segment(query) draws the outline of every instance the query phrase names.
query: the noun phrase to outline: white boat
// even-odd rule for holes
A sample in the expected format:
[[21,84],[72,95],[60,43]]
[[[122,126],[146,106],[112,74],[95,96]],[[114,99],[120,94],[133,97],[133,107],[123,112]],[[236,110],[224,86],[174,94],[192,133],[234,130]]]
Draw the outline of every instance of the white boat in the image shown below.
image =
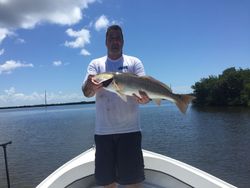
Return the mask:
[[[226,182],[203,171],[184,163],[174,159],[152,152],[143,149],[144,162],[145,166],[145,175],[146,179],[143,183],[143,188],[188,188],[192,187],[199,188],[234,188],[236,187]],[[37,188],[90,188],[99,187],[95,184],[94,173],[94,167],[95,149],[94,147],[74,158],[59,168],[38,185]],[[119,185],[117,186],[121,188],[125,186]]]

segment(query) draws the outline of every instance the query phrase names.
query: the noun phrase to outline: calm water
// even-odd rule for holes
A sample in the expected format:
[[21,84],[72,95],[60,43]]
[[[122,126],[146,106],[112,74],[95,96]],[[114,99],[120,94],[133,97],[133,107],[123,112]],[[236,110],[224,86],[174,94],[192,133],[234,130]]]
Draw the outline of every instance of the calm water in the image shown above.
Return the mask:
[[[250,188],[250,109],[242,108],[224,108],[198,109],[191,107],[186,115],[182,115],[174,105],[168,103],[159,107],[151,104],[144,106],[140,109],[141,113],[141,120],[143,132],[143,148],[169,156],[199,168],[241,188]],[[8,151],[8,159],[11,183],[11,187],[16,188],[25,188],[34,187],[38,184],[47,176],[64,163],[92,146],[94,142],[93,139],[95,110],[93,105],[76,105],[72,106],[66,106],[42,108],[35,108],[12,110],[0,110],[0,143],[12,140],[13,143],[7,147]],[[0,187],[6,187],[6,181],[4,164],[3,149],[0,147]]]

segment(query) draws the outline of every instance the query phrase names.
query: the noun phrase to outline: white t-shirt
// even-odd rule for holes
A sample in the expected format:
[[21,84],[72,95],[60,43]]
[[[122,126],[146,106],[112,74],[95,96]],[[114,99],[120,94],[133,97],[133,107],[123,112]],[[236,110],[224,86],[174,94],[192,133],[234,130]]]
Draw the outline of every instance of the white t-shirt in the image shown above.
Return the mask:
[[[95,134],[100,135],[123,133],[135,132],[141,130],[140,126],[139,117],[138,104],[133,97],[128,97],[126,103],[116,94],[108,91],[104,89],[102,89],[96,93],[96,113]],[[116,60],[112,60],[105,56],[91,61],[87,69],[87,73],[84,82],[84,84],[89,74],[90,75],[94,75],[105,72],[128,72],[133,73],[139,76],[145,75],[144,68],[142,62],[138,58],[126,55],[123,55],[122,57]]]

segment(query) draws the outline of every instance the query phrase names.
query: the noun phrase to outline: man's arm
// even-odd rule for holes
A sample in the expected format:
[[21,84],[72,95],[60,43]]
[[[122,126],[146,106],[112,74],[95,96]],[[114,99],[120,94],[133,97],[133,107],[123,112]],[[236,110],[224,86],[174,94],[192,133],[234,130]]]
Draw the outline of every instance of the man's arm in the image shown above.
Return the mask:
[[96,82],[95,81],[93,78],[94,75],[89,75],[87,79],[83,85],[82,88],[83,93],[85,97],[93,97],[96,93],[102,86],[103,85]]

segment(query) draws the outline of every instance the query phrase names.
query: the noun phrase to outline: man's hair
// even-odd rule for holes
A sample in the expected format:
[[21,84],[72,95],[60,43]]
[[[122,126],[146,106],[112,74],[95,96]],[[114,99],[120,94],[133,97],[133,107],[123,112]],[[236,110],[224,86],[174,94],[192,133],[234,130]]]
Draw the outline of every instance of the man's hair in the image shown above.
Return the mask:
[[116,30],[121,32],[122,37],[123,39],[123,33],[121,27],[118,25],[112,25],[108,27],[106,33],[106,38],[107,40],[108,33],[112,30]]

